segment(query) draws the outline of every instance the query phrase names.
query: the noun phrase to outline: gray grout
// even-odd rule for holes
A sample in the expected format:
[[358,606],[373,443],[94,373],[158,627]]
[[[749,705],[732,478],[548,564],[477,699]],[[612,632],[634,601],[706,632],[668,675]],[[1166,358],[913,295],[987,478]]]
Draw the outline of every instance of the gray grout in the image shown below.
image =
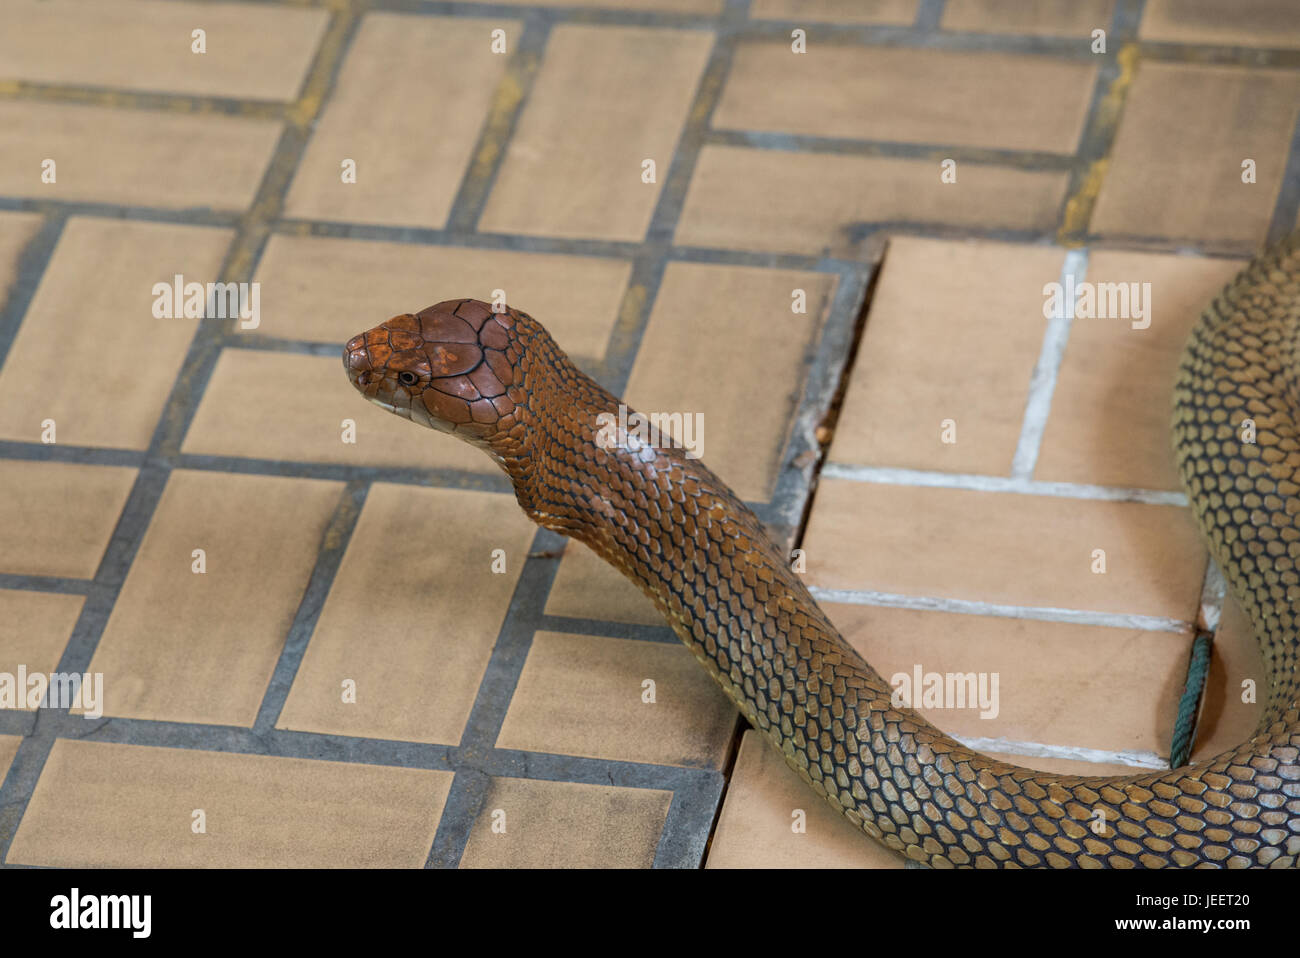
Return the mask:
[[[342,540],[320,554],[253,730],[108,718],[87,731],[84,720],[61,712],[0,713],[0,733],[25,735],[8,776],[0,784],[0,864],[56,737],[335,759],[454,771],[456,776],[427,864],[457,865],[493,775],[671,789],[674,795],[656,854],[656,867],[697,867],[726,784],[719,769],[689,769],[495,749],[494,743],[536,628],[597,632],[614,638],[675,642],[669,629],[545,615],[544,608],[558,561],[533,558],[526,563],[459,746],[435,746],[290,732],[273,728],[372,481],[388,481],[510,491],[503,477],[456,472],[296,463],[180,454],[175,450],[201,398],[219,351],[236,343],[230,333],[199,330],[167,405],[184,414],[172,423],[163,415],[147,453],[0,442],[0,457],[136,466],[139,476],[94,580],[0,575],[0,586],[88,596],[59,668],[85,670],[171,468],[306,475],[349,482],[330,526]],[[700,147],[733,140],[758,148],[909,155],[930,147],[828,138],[791,138],[751,131],[711,131],[707,115],[695,128],[685,128],[644,243],[614,243],[472,232],[496,171],[473,196],[460,191],[446,230],[272,220],[269,232],[417,243],[616,257],[634,261],[632,284],[647,292],[634,326],[615,330],[602,379],[624,387],[668,261],[704,262],[813,270],[838,275],[837,289],[811,365],[784,463],[817,448],[807,416],[823,408],[838,381],[872,267],[859,262],[793,254],[674,247],[671,240]],[[791,21],[746,21],[747,2],[730,0],[721,18],[621,10],[571,10],[419,0],[380,0],[372,9],[526,20],[520,48],[541,50],[550,27],[557,23],[632,24],[710,29],[716,41],[702,84],[723,83],[735,43],[786,38]],[[9,348],[68,215],[88,215],[238,228],[243,214],[0,198],[0,210],[33,210],[48,217],[20,263],[19,280],[0,313],[0,351]],[[935,33],[944,0],[922,0],[914,27],[807,25],[811,42],[1042,54],[1081,60],[1092,58],[1083,39]],[[1192,56],[1219,62],[1300,68],[1300,51],[1141,43],[1141,56],[1162,59]],[[798,518],[814,470],[783,469],[772,500],[756,509],[778,534]],[[1074,156],[969,150],[970,161],[1072,169],[1077,178],[1089,166],[1085,141]],[[1293,221],[1300,198],[1300,127],[1293,140],[1271,233]],[[847,601],[872,600],[987,614],[998,605],[852,592]],[[1184,631],[1187,624],[1145,616],[1125,617],[1030,608],[1031,617],[1094,615],[1142,627]],[[338,348],[318,343],[265,339],[238,346],[325,356]],[[872,224],[859,230],[858,241],[887,230],[925,235],[951,233],[939,224]],[[1135,36],[1143,0],[1120,0],[1111,30]],[[988,238],[1045,243],[1053,238],[1039,231],[968,231]],[[308,138],[287,129],[274,155],[304,152]],[[542,530],[535,536],[534,549],[561,549],[564,539]],[[526,88],[496,161],[499,165],[528,96]],[[356,30],[356,21],[334,65],[327,98]],[[1089,116],[1109,85],[1104,65]],[[191,98],[220,110],[234,106],[219,98]],[[265,240],[263,235],[246,270],[252,278]],[[1121,36],[1110,36],[1109,64],[1113,65]],[[155,94],[133,94],[130,101],[147,107]],[[1058,486],[1030,481],[1031,492]]]

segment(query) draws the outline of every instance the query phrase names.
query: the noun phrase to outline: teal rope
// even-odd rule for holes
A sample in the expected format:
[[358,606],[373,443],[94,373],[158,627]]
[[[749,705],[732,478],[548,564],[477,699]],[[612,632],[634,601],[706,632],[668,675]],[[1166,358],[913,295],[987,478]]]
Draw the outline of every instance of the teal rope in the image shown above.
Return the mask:
[[1209,671],[1211,646],[1213,639],[1212,633],[1201,631],[1194,640],[1188,665],[1185,687],[1179,701],[1171,744],[1170,767],[1177,768],[1186,764],[1195,741],[1196,727],[1199,709]]

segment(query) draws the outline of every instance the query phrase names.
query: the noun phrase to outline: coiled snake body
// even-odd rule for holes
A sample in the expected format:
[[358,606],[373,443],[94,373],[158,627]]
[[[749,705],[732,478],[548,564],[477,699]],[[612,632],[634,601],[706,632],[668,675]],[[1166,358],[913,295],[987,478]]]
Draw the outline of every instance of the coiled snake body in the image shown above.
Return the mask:
[[[679,449],[599,441],[598,414],[618,412],[619,400],[575,367],[536,320],[512,308],[499,313],[477,300],[454,300],[391,319],[348,342],[343,359],[354,386],[371,400],[420,424],[452,433],[486,450],[510,477],[520,505],[535,522],[585,543],[647,593],[685,644],[792,768],[862,831],[912,859],[942,867],[1294,866],[1300,858],[1300,711],[1295,612],[1300,608],[1300,384],[1300,233],[1252,262],[1206,309],[1187,346],[1174,394],[1174,445],[1181,475],[1211,551],[1255,626],[1267,675],[1263,716],[1255,737],[1205,764],[1117,777],[1060,776],[995,761],[959,744],[910,709],[891,705],[892,687],[842,639],[751,511],[705,466]],[[1256,442],[1243,441],[1245,419],[1254,422]]]

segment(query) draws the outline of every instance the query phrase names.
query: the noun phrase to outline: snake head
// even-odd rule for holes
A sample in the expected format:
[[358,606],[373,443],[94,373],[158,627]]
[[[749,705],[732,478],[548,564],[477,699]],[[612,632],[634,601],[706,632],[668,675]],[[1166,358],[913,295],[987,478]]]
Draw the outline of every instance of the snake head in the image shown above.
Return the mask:
[[487,303],[466,299],[442,302],[413,314],[401,314],[349,340],[343,351],[343,364],[354,387],[373,403],[414,422],[456,436],[493,451],[495,438],[514,424],[516,386],[514,364],[518,354],[510,333],[515,321],[510,311],[496,314]]

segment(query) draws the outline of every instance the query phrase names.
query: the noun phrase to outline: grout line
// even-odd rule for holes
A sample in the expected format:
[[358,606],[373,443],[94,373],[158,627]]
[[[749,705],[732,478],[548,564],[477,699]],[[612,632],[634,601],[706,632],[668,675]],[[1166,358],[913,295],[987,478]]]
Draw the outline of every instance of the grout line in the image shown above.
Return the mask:
[[916,17],[912,28],[923,33],[936,32],[940,30],[940,24],[945,10],[946,0],[919,0]]
[[16,267],[16,278],[5,301],[0,306],[0,369],[2,369],[41,281],[46,273],[68,218],[59,212],[44,219],[19,255]]
[[[171,471],[164,456],[178,446],[209,378],[220,348],[216,326],[200,324],[192,339],[153,434],[143,466],[139,470],[95,576],[96,588],[88,596],[57,666],[60,672],[86,672],[133,560],[146,533]],[[314,111],[319,110],[330,82],[355,29],[356,17],[350,9],[337,10],[316,51],[299,99],[290,109],[291,123],[285,127],[252,204],[242,216],[219,273],[223,281],[249,277],[268,231],[263,221],[276,213],[294,167],[303,150]],[[0,862],[2,866],[59,728],[58,721],[37,722],[30,737],[25,738],[15,761],[21,771],[9,774],[0,789],[1,825],[8,825],[8,815],[13,815],[13,828],[0,827]]]
[[544,612],[538,616],[537,630],[615,639],[676,645],[680,640],[668,625],[651,625],[640,623],[618,622],[600,619],[548,614]]
[[[553,558],[544,559],[529,557],[525,561],[461,735],[455,780],[438,825],[425,867],[453,867],[459,863],[490,785],[489,773],[483,767],[483,759],[499,751],[495,745],[511,703],[560,562]],[[532,553],[562,553],[567,540],[558,534],[538,527],[528,551]]]
[[917,596],[869,590],[842,590],[811,586],[808,591],[818,600],[833,603],[954,613],[1152,631],[1187,633],[1191,631],[1191,623],[1166,617],[1047,607],[1020,606],[944,597]]
[[1189,504],[1183,492],[1126,488],[969,474],[935,472],[883,467],[872,467],[830,462],[822,470],[823,477],[871,483],[957,489],[998,493],[1047,496],[1105,501],[1130,502],[1185,507]]
[[1300,160],[1300,114],[1298,114],[1289,146],[1278,194],[1266,239],[1269,244],[1276,243],[1293,231],[1300,229]]
[[346,484],[333,514],[323,534],[316,561],[261,702],[253,727],[254,734],[261,734],[274,728],[285,705],[309,642],[314,632],[363,509],[370,487],[368,483],[353,481]]
[[550,36],[551,21],[529,14],[524,20],[522,30],[499,83],[465,172],[446,220],[447,227],[452,230],[474,231],[504,162],[509,144],[531,95]]
[[0,196],[0,211],[36,212],[43,215],[64,217],[81,216],[223,228],[235,228],[241,215],[236,211],[223,210],[153,207],[81,200],[67,200],[14,196]]
[[1002,166],[1028,171],[1062,172],[1073,169],[1076,160],[1074,154],[955,145],[788,133],[775,131],[711,128],[705,135],[705,144],[738,147],[768,151],[924,160],[952,158],[958,162],[992,166]]
[[1107,53],[1098,73],[1084,123],[1082,136],[1076,150],[1076,161],[1059,215],[1058,244],[1064,246],[1082,245],[1086,240],[1091,220],[1107,169],[1110,153],[1140,57],[1136,36],[1145,8],[1145,0],[1117,0],[1107,34]]
[[727,781],[721,770],[714,770],[712,775],[696,776],[677,785],[672,792],[672,797],[656,849],[652,868],[699,869],[703,867],[705,851],[717,817],[720,813],[723,795]]
[[1060,284],[1064,292],[1062,299],[1063,311],[1048,320],[1039,357],[1031,378],[1021,432],[1011,467],[1011,478],[1026,480],[1032,477],[1039,454],[1059,371],[1062,364],[1075,312],[1074,292],[1085,279],[1088,262],[1087,248],[1067,250],[1060,273]]
[[0,573],[0,589],[6,589],[47,593],[88,596],[98,586],[92,580],[67,577],[16,573]]
[[1144,769],[1166,770],[1170,767],[1168,761],[1155,752],[1139,750],[1103,750],[1077,746],[1063,746],[998,738],[951,736],[956,740],[970,749],[985,753],[990,751],[1030,757],[1058,758],[1097,763],[1122,764]]
[[139,90],[135,88],[77,84],[65,84],[13,79],[0,81],[0,101],[19,101],[36,102],[47,108],[65,105],[91,106],[118,111],[140,111],[163,112],[170,114],[215,115],[254,120],[284,120],[291,104],[287,101],[170,92],[161,90]]
[[1201,592],[1198,617],[1196,625],[1199,629],[1215,634],[1219,627],[1227,590],[1227,583],[1217,562],[1210,556],[1208,562]]

